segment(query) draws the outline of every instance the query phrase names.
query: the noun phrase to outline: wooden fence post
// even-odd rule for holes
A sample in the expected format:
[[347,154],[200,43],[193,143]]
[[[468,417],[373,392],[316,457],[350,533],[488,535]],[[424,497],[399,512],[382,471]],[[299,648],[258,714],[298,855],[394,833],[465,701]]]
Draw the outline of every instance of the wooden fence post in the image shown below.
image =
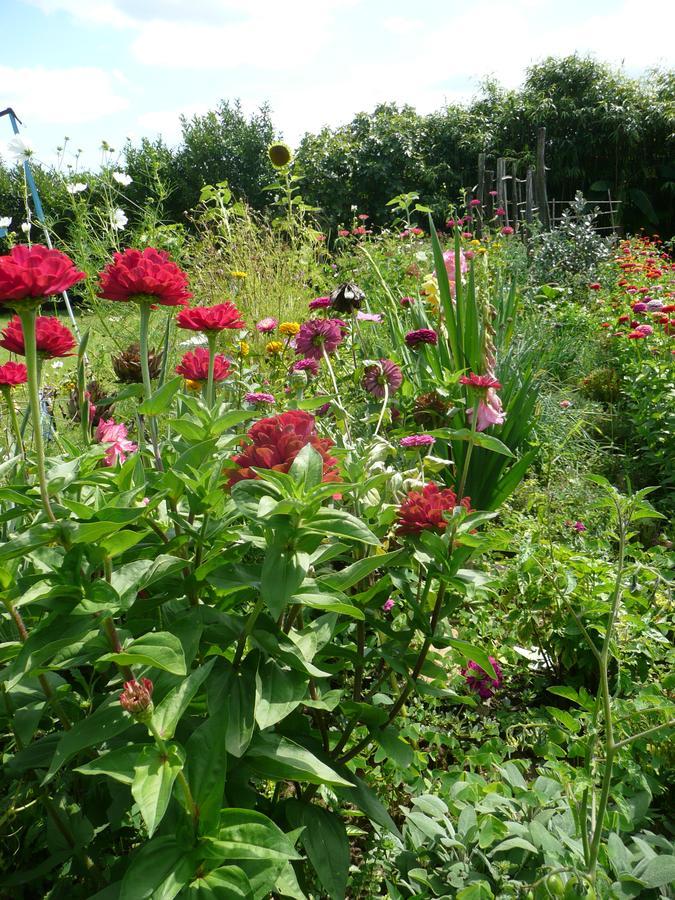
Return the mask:
[[519,192],[519,188],[517,174],[517,163],[514,161],[511,168],[512,184],[512,214],[511,216],[513,229],[517,231],[519,216],[518,206]]
[[494,172],[491,170],[486,170],[485,177],[486,194],[485,209],[485,220],[490,221],[494,215],[494,199],[490,192],[490,191],[494,190]]
[[540,220],[544,229],[550,230],[550,222],[548,204],[546,181],[545,150],[546,131],[545,127],[539,127],[537,135],[537,152],[536,161],[535,184],[536,201]]
[[534,187],[533,170],[531,166],[529,166],[526,171],[526,195],[525,220],[528,225],[531,225],[533,221],[534,207]]
[[497,188],[498,194],[497,198],[499,207],[505,210],[505,214],[501,218],[501,222],[502,226],[509,224],[508,218],[508,207],[505,181],[506,169],[506,158],[499,158],[497,161],[497,170],[496,174],[497,180]]

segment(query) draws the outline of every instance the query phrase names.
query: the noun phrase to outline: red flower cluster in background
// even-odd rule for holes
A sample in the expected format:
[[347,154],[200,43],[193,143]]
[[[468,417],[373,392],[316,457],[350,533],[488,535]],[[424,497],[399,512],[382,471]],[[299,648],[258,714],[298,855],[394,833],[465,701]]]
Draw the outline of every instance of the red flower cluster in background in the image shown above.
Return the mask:
[[323,458],[323,482],[340,481],[336,458],[329,455],[329,451],[335,444],[328,438],[320,438],[316,430],[314,417],[305,411],[297,410],[290,410],[280,415],[260,420],[251,427],[247,433],[251,443],[244,448],[242,452],[233,459],[238,468],[229,474],[229,486],[242,480],[256,478],[253,467],[288,472],[294,460],[302,448],[310,444]]
[[25,364],[10,361],[0,366],[0,388],[5,388],[14,387],[27,382],[27,369]]
[[[70,356],[76,344],[75,338],[68,328],[54,317],[37,316],[35,325],[37,352],[42,358],[47,359]],[[21,355],[25,355],[25,348],[23,331],[20,318],[15,314],[3,330],[0,345],[9,351]]]
[[444,518],[443,513],[452,511],[456,507],[461,505],[467,512],[471,512],[470,498],[464,497],[460,502],[454,490],[447,488],[442,489],[432,483],[424,486],[422,491],[410,491],[398,510],[398,533],[403,534],[417,534],[426,529],[441,531],[447,527],[447,522]]
[[78,270],[68,256],[58,250],[48,248],[38,244],[30,246],[20,245],[13,247],[8,255],[0,257],[0,303],[10,304],[31,299],[38,299],[63,292],[86,277],[85,273]]
[[113,262],[107,265],[100,275],[99,296],[105,299],[124,302],[141,298],[150,299],[161,305],[170,306],[185,306],[192,295],[188,290],[188,282],[186,274],[175,263],[170,260],[166,252],[149,247],[142,251],[130,249],[114,254]]
[[185,309],[178,313],[176,320],[178,327],[189,330],[207,333],[212,332],[218,332],[228,329],[238,329],[243,328],[245,324],[237,307],[230,300],[210,307],[196,307]]

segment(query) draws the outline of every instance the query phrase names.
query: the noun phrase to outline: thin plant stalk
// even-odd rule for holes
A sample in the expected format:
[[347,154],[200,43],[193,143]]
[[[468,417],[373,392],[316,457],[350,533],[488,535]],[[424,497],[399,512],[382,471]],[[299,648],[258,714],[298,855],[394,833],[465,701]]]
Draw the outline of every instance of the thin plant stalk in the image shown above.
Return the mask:
[[214,375],[217,335],[216,331],[207,333],[209,355],[208,372],[206,396],[207,406],[212,409],[215,401],[214,384]]
[[328,354],[325,348],[325,345],[322,345],[322,349],[323,357],[327,367],[330,376],[338,406],[344,415],[344,425],[346,438],[350,447],[352,446],[352,441],[348,418],[348,414],[342,402],[335,374]]

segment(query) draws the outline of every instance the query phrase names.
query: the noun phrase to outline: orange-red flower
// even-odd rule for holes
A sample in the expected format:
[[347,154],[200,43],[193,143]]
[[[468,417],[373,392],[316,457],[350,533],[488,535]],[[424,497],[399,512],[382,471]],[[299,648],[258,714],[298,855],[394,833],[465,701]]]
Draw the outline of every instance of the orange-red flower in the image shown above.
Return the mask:
[[25,364],[10,361],[0,366],[0,388],[7,388],[16,386],[27,382],[27,369]]
[[[208,348],[198,347],[193,351],[187,352],[175,370],[178,374],[191,381],[200,382],[206,382],[208,378],[208,370],[210,354]],[[228,377],[230,370],[230,362],[221,354],[216,354],[214,362],[214,382],[219,382]]]
[[450,512],[456,507],[461,505],[467,512],[471,512],[470,498],[465,497],[460,501],[453,489],[447,488],[441,489],[435,484],[431,483],[424,486],[422,491],[410,491],[398,510],[398,532],[402,534],[418,534],[426,529],[441,531],[447,527],[447,523],[443,516],[444,512]]
[[69,289],[72,285],[86,277],[85,273],[78,270],[68,256],[58,250],[35,244],[31,246],[19,245],[14,247],[8,255],[0,257],[0,303],[10,304],[32,299],[37,299],[60,293]]
[[159,251],[154,248],[147,248],[142,251],[130,249],[114,254],[113,262],[108,264],[100,275],[99,296],[105,299],[124,302],[141,299],[149,299],[158,304],[168,306],[185,306],[192,295],[188,290],[187,276],[176,263],[172,262],[165,251]]
[[314,417],[305,411],[297,410],[290,410],[279,415],[260,420],[251,427],[247,433],[251,442],[233,460],[238,467],[229,474],[229,486],[241,480],[256,478],[253,467],[288,472],[294,460],[302,448],[309,444],[320,454],[323,460],[323,482],[339,481],[339,473],[337,469],[337,460],[327,452],[334,446],[332,439],[318,437],[316,430]]
[[178,313],[176,319],[177,325],[181,328],[205,333],[222,331],[228,329],[238,329],[243,328],[245,324],[237,307],[230,300],[210,307],[199,307],[187,308]]
[[[68,328],[54,317],[37,316],[35,324],[37,353],[44,359],[70,356],[76,344],[75,338]],[[0,345],[9,351],[21,355],[25,355],[25,348],[23,330],[19,316],[15,314],[2,331],[2,339]]]

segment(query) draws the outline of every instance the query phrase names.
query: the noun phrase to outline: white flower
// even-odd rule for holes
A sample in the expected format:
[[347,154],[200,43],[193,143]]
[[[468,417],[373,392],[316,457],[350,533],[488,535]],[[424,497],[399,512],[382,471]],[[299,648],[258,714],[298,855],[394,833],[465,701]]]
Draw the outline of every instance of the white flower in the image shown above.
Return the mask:
[[33,225],[29,222],[23,222],[20,227],[22,232],[25,234],[29,233]]
[[128,220],[125,214],[122,210],[118,208],[114,212],[112,218],[112,227],[118,230],[123,230],[127,224]]
[[427,259],[427,253],[424,251],[417,251],[415,255],[416,259],[420,261],[426,261]]
[[112,173],[112,178],[118,183],[123,186],[127,186],[131,183],[133,179],[128,174],[121,172],[116,171]]
[[31,142],[25,138],[21,137],[17,135],[7,143],[7,150],[16,163],[21,163],[33,156],[35,151]]
[[62,368],[64,364],[62,360],[54,360],[51,364],[52,369],[57,369]]
[[182,341],[180,344],[181,347],[188,347],[206,345],[208,342],[207,336],[199,334]]
[[0,217],[0,228],[7,228],[11,225],[12,219],[11,217]]
[[74,195],[82,192],[87,189],[88,185],[84,183],[77,182],[72,184],[68,184],[66,188],[69,194]]

